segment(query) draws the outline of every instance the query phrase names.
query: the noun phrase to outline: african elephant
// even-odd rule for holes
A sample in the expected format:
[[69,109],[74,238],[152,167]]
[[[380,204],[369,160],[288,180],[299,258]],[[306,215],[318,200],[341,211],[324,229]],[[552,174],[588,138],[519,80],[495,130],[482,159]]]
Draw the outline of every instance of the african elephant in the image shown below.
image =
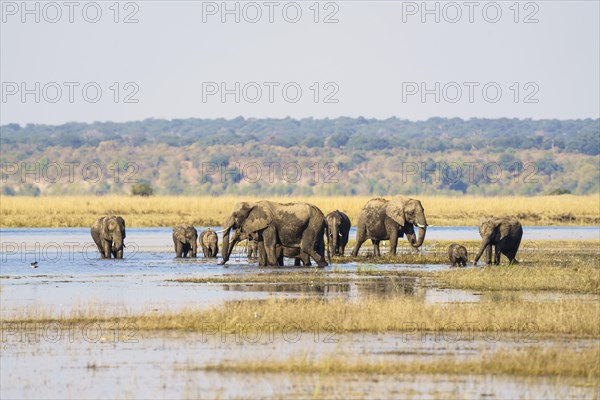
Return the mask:
[[258,256],[258,242],[253,240],[248,240],[247,247],[247,258],[252,260],[256,260]]
[[126,236],[125,227],[125,222],[123,218],[119,216],[103,216],[96,221],[91,228],[91,234],[93,239],[97,246],[102,258],[111,258],[111,254],[116,259],[122,259],[123,257],[124,240]]
[[216,258],[219,250],[218,245],[218,238],[217,233],[210,228],[208,228],[202,232],[201,232],[199,240],[203,251],[204,257],[209,258]]
[[[396,197],[391,200],[387,200],[382,198],[375,198],[368,201],[360,212],[358,222],[356,244],[352,252],[352,256],[357,256],[361,246],[367,239],[371,239],[374,245],[375,251],[379,256],[379,241],[384,240],[390,240],[390,254],[396,254],[397,240],[405,234],[412,247],[419,248],[424,241],[427,225],[423,207],[420,201],[415,199],[400,197]],[[417,241],[413,225],[419,226],[419,236]]]
[[[251,238],[247,234],[241,233],[240,229],[236,229],[231,236],[230,241],[234,241],[238,242],[248,239],[247,254],[247,258],[259,261],[259,266],[267,266],[266,251],[264,246],[264,242]],[[284,257],[290,258],[294,258],[294,266],[312,266],[309,255],[308,254],[301,252],[299,248],[293,248],[287,247],[277,244],[276,247],[276,254],[278,262],[278,265],[284,265]],[[231,250],[229,252],[231,255]]]
[[466,266],[468,259],[468,254],[467,249],[463,246],[454,243],[449,246],[448,251],[448,256],[451,262],[453,267],[458,266],[462,266],[462,267]]
[[174,244],[177,259],[178,258],[187,257],[191,251],[191,257],[197,257],[197,246],[198,234],[196,229],[192,225],[186,224],[181,224],[174,227],[173,230],[172,236]]
[[348,242],[349,233],[351,226],[350,218],[344,213],[337,210],[330,213],[325,217],[328,228],[328,240],[329,254],[340,256],[344,256],[345,248]]
[[479,230],[482,241],[480,248],[474,260],[475,266],[485,250],[486,252],[486,263],[491,265],[492,251],[492,246],[495,246],[494,257],[494,264],[498,265],[500,261],[500,254],[504,254],[509,260],[509,264],[517,263],[515,257],[519,247],[523,233],[522,225],[516,217],[493,217],[489,218],[481,218]]
[[241,233],[246,234],[265,246],[266,265],[271,266],[281,265],[277,256],[277,245],[292,248],[300,249],[300,253],[305,253],[314,259],[320,268],[328,265],[325,256],[324,234],[326,229],[325,218],[321,210],[315,206],[307,203],[288,203],[284,204],[267,201],[260,201],[254,203],[242,202],[235,205],[231,214],[224,225],[223,234],[222,264],[227,262],[233,247],[240,240],[239,236],[230,242],[230,231],[239,229]]

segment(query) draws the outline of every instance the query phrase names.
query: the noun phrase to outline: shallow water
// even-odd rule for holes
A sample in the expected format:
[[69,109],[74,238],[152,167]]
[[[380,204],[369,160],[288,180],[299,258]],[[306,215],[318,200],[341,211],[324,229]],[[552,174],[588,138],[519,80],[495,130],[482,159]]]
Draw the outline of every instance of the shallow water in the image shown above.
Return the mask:
[[[113,332],[92,331],[84,341],[84,327],[75,327],[73,339],[63,334],[58,340],[50,340],[48,331],[26,332],[31,326],[3,332],[0,375],[0,398],[130,398],[162,398],[167,397],[202,398],[304,398],[318,396],[329,398],[453,398],[457,397],[528,398],[597,398],[597,388],[579,387],[549,379],[461,375],[375,375],[259,374],[205,372],[201,367],[245,359],[279,359],[291,356],[324,357],[334,353],[368,360],[425,361],[441,356],[476,357],[498,350],[526,347],[532,343],[509,336],[465,338],[450,332],[369,333],[334,335],[324,329],[301,333],[297,341],[279,336],[270,341],[263,337],[257,342],[223,332],[207,333],[160,332],[140,333],[123,326],[117,341]],[[305,285],[290,283],[183,283],[172,280],[194,277],[210,278],[220,276],[275,272],[279,274],[315,271],[307,268],[258,268],[242,254],[235,255],[226,266],[218,265],[217,260],[195,259],[175,259],[171,245],[171,230],[166,228],[128,229],[126,256],[124,260],[100,260],[87,228],[77,229],[0,229],[0,286],[0,310],[4,319],[28,307],[58,315],[74,310],[90,308],[118,313],[157,312],[218,305],[230,300],[310,297],[341,298],[351,302],[370,296],[409,296],[426,303],[478,302],[485,298],[489,302],[504,294],[430,287],[418,278],[409,276],[373,277],[349,273],[347,283],[317,282]],[[325,275],[333,271],[388,270],[399,271],[449,269],[448,264],[386,264],[344,263],[317,270]],[[574,235],[568,239],[594,239],[599,229],[595,228],[558,228],[526,229],[534,237],[547,240],[564,239],[565,232]],[[477,228],[431,227],[427,239],[478,239]],[[521,301],[559,301],[565,298],[599,302],[599,296],[520,292]],[[596,340],[534,340],[538,343],[585,349],[598,344]],[[39,268],[30,268],[33,261],[39,261]],[[122,335],[125,328],[127,341]]]
[[[451,397],[538,398],[589,398],[594,396],[594,388],[572,386],[565,382],[555,382],[549,379],[525,379],[517,377],[425,375],[360,375],[349,374],[335,375],[330,378],[316,374],[253,374],[209,372],[202,368],[208,365],[220,365],[242,360],[284,361],[289,357],[301,357],[310,360],[327,359],[331,354],[351,360],[357,357],[373,362],[386,360],[400,362],[418,360],[426,362],[437,357],[450,356],[467,359],[499,350],[521,349],[533,345],[549,346],[560,345],[560,341],[546,339],[522,341],[509,337],[491,339],[477,336],[458,340],[453,332],[435,333],[338,334],[333,336],[325,332],[295,332],[290,336],[279,335],[241,338],[223,331],[200,333],[162,333],[140,334],[123,341],[82,341],[75,327],[74,341],[65,335],[52,343],[43,336],[30,335],[24,338],[16,334],[3,339],[1,368],[2,398],[39,398],[41,386],[45,398],[121,398],[125,397],[148,398],[302,398],[313,397],[316,389],[324,397],[348,398]],[[594,340],[569,341],[569,346],[584,351],[596,345]]]

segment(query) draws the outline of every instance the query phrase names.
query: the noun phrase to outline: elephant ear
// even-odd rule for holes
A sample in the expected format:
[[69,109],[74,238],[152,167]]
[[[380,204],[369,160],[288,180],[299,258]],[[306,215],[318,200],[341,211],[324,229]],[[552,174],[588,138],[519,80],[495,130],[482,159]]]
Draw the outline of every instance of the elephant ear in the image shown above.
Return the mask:
[[175,232],[174,234],[176,239],[181,243],[185,243],[184,244],[188,241],[187,240],[185,236],[185,233],[183,229],[178,227]]
[[387,205],[385,210],[387,215],[401,226],[404,226],[406,222],[404,215],[404,202],[398,199],[390,200]]
[[124,240],[126,236],[125,231],[125,221],[122,217],[118,216],[116,218],[117,222],[118,220],[119,225],[123,227],[123,232],[122,237]]
[[[479,223],[479,232],[481,237],[483,238],[485,231],[486,225],[488,225],[492,224],[492,218],[486,217],[481,217]],[[487,229],[494,229],[494,227],[492,226],[487,226]]]
[[510,228],[509,224],[506,224],[504,220],[496,220],[498,221],[494,221],[495,235],[497,239],[498,240],[502,240],[508,236],[510,232]]
[[102,217],[101,222],[101,226],[102,238],[105,240],[112,240],[112,234],[109,229],[110,222],[110,218],[108,217]]
[[242,231],[247,233],[256,232],[264,229],[268,227],[273,221],[272,214],[270,210],[264,208],[258,207],[254,207],[250,212],[242,227]]

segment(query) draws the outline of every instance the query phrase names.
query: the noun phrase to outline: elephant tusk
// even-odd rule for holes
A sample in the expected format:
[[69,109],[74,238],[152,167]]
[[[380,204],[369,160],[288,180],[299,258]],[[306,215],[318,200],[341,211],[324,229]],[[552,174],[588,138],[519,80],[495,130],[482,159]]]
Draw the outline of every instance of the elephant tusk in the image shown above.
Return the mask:
[[225,229],[217,231],[217,233],[223,233],[229,230],[231,228],[225,228]]
[[416,225],[420,228],[425,228],[429,225],[423,225],[416,223]]

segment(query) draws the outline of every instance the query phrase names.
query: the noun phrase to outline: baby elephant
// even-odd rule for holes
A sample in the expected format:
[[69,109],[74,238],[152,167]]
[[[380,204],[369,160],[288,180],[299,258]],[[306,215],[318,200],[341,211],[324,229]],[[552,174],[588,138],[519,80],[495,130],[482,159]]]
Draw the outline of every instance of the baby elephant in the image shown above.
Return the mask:
[[448,249],[448,255],[453,267],[458,266],[462,267],[466,266],[468,260],[468,256],[467,249],[463,246],[456,244],[451,244]]
[[178,258],[186,258],[191,251],[191,257],[197,257],[197,240],[198,236],[197,231],[192,225],[185,224],[181,224],[174,227],[172,235],[177,259]]
[[204,257],[209,258],[216,258],[219,250],[218,245],[218,237],[216,232],[209,228],[207,230],[203,231],[200,235],[199,241],[203,251]]

